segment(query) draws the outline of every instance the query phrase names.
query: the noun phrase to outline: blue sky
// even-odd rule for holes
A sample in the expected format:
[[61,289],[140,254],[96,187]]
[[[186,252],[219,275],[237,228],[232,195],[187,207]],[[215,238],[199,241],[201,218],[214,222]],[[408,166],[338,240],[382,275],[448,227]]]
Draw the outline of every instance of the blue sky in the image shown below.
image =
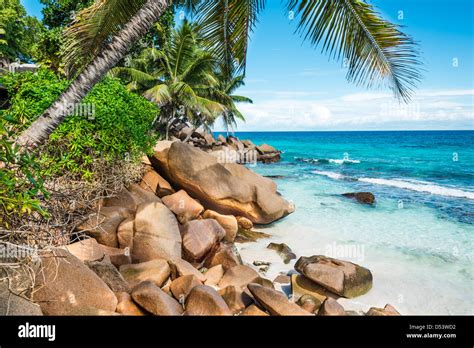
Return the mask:
[[[369,90],[349,84],[345,78],[345,71],[340,63],[328,60],[326,56],[294,34],[295,23],[278,0],[268,0],[266,8],[252,37],[248,56],[246,85],[237,92],[252,98],[255,104],[240,106],[247,119],[246,123],[239,123],[238,130],[244,131],[267,130],[351,130],[426,129],[474,129],[474,0],[370,0],[385,18],[404,26],[403,30],[418,42],[425,71],[423,79],[411,103],[407,105],[399,104],[388,90]],[[30,13],[41,17],[39,0],[21,0]]]

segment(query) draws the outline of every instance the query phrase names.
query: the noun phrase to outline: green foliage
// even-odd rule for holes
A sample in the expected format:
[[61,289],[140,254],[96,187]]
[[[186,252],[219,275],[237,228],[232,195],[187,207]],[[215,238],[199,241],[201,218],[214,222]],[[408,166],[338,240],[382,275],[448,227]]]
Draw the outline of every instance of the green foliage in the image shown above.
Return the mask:
[[0,117],[0,227],[9,227],[9,217],[13,215],[17,217],[37,212],[46,217],[47,215],[40,206],[39,196],[48,196],[43,187],[43,182],[40,178],[39,172],[40,165],[30,153],[20,152],[17,146],[15,146],[11,140],[13,134],[10,130],[12,123],[8,121],[8,117]]
[[[73,114],[67,117],[51,136],[48,142],[41,148],[38,160],[42,168],[41,173],[47,177],[58,176],[65,173],[76,174],[83,179],[90,179],[94,174],[94,161],[98,159],[104,160],[112,164],[117,159],[126,159],[135,160],[145,152],[149,152],[154,142],[154,137],[150,132],[154,120],[160,112],[156,106],[145,99],[126,90],[117,79],[107,78],[92,90]],[[9,113],[19,125],[15,129],[17,134],[29,126],[67,87],[67,81],[60,78],[48,70],[41,70],[36,74],[29,73],[17,74],[10,74],[4,78],[4,84],[12,95]],[[91,112],[87,113],[76,112],[79,109]]]
[[44,6],[42,10],[43,16],[43,23],[50,28],[54,28],[63,27],[69,24],[73,19],[74,14],[79,11],[91,5],[95,0],[39,0]]
[[40,22],[35,17],[27,16],[25,8],[21,5],[20,0],[0,0],[0,58],[7,58],[11,60],[29,60],[31,57],[31,50],[34,44],[37,40],[37,36],[41,26]]

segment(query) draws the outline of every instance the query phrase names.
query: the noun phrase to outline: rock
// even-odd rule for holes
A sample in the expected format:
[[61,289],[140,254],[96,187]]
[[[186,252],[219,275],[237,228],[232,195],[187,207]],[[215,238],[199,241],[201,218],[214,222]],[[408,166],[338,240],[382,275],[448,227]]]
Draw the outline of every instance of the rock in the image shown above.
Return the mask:
[[234,242],[238,229],[238,225],[237,220],[234,216],[230,215],[223,215],[211,210],[206,210],[202,215],[204,219],[213,219],[217,221],[225,231],[225,235],[224,239],[228,242]]
[[233,245],[229,244],[221,243],[214,252],[209,254],[205,261],[205,267],[210,268],[221,264],[225,271],[236,266],[242,264],[242,260],[238,252],[237,248]]
[[281,154],[279,153],[269,153],[271,154],[258,155],[257,159],[258,161],[263,163],[264,164],[269,164],[279,162],[281,159]]
[[224,269],[222,265],[217,265],[213,267],[212,267],[205,272],[204,274],[205,280],[204,284],[210,286],[217,286],[217,285],[222,278],[224,274]]
[[137,208],[137,203],[134,197],[128,189],[124,188],[123,189],[112,197],[104,199],[104,207],[121,207],[126,209],[131,212],[134,212]]
[[176,219],[172,212],[164,205],[160,203],[150,203],[139,206],[135,218],[135,233],[133,243],[132,257],[135,262],[143,262],[160,258],[167,259],[181,258],[181,237]]
[[318,299],[311,295],[307,294],[304,295],[298,299],[297,304],[303,309],[313,314],[318,311],[322,304],[322,302]]
[[246,148],[251,149],[255,149],[256,147],[256,145],[250,140],[242,140],[241,142],[244,146]]
[[232,148],[237,151],[243,151],[245,147],[239,139],[233,136],[228,136],[226,143]]
[[218,285],[221,288],[225,288],[229,286],[234,286],[240,289],[244,288],[246,286],[250,283],[255,282],[259,277],[258,273],[250,267],[245,265],[239,265],[227,270]]
[[181,190],[171,195],[162,198],[163,203],[176,215],[180,224],[185,224],[189,221],[197,219],[204,210],[204,207],[199,203],[188,195],[185,190]]
[[218,292],[222,297],[226,303],[233,314],[237,314],[243,311],[247,307],[253,303],[252,298],[240,289],[232,285],[222,289]]
[[168,195],[175,193],[174,189],[172,188],[170,184],[155,171],[151,170],[146,172],[142,179],[140,183],[140,187],[146,190],[151,192],[157,196],[161,198]]
[[82,240],[60,248],[66,249],[70,253],[82,261],[93,261],[101,259],[104,257],[104,251],[94,238],[89,238]]
[[295,265],[295,269],[302,274],[316,283],[337,294],[344,297],[350,298],[362,295],[368,292],[372,286],[372,275],[369,270],[356,264],[319,255],[308,257],[301,257]]
[[123,265],[124,265],[132,263],[130,251],[128,248],[124,249],[114,248],[102,245],[100,245],[100,246],[103,251],[109,258],[112,264],[117,268]]
[[274,283],[285,284],[289,284],[291,283],[291,279],[290,276],[282,274],[279,274],[273,281]]
[[217,222],[216,220],[210,219],[198,220],[190,221],[180,228],[182,237],[183,257],[190,262],[200,262],[224,237],[226,232]]
[[203,284],[193,275],[186,275],[178,278],[172,281],[170,287],[171,292],[176,300],[177,299],[180,303],[184,303],[184,301],[188,295],[194,287]]
[[154,260],[137,264],[124,265],[120,267],[120,272],[124,278],[129,284],[131,288],[135,287],[137,285],[142,282],[147,281],[153,282],[156,286],[160,287],[163,285],[170,275],[170,268],[167,261],[160,259]]
[[312,315],[306,311],[298,306],[297,304],[290,302],[284,294],[275,290],[253,283],[247,286],[251,293],[255,298],[261,306],[268,310],[271,315],[280,316],[295,316]]
[[344,308],[337,301],[332,298],[328,297],[322,304],[318,312],[318,316],[345,316],[346,314]]
[[222,135],[219,135],[217,139],[218,141],[222,143],[226,143],[227,142],[226,138]]
[[201,285],[193,288],[189,294],[186,299],[186,310],[184,314],[194,316],[224,316],[233,315],[223,298],[211,287],[205,285]]
[[151,314],[149,313],[134,302],[132,298],[130,293],[122,292],[115,294],[118,300],[118,304],[116,310],[116,315],[133,316],[146,316]]
[[122,221],[131,216],[131,212],[127,209],[122,207],[113,206],[109,207],[102,207],[99,212],[91,215],[78,228],[78,232],[83,232],[97,240],[101,244],[113,247],[118,247],[117,232],[118,227]]
[[275,148],[267,144],[263,144],[261,145],[256,147],[257,151],[261,154],[263,155],[267,154],[276,153],[279,151],[275,149]]
[[205,140],[207,145],[213,145],[217,142],[216,141],[212,135],[213,134],[205,134],[204,136],[204,140]]
[[133,250],[133,246],[134,224],[134,217],[131,217],[121,222],[117,229],[117,234],[118,244],[120,248],[129,248],[129,250]]
[[133,196],[136,203],[137,207],[135,210],[135,212],[139,205],[149,203],[161,203],[160,199],[157,195],[152,192],[148,191],[136,184],[131,184],[128,189]]
[[277,253],[281,256],[284,261],[285,264],[288,264],[291,260],[296,259],[296,255],[292,252],[289,246],[283,243],[279,244],[275,243],[271,243],[266,247],[269,249],[277,251]]
[[253,265],[258,267],[263,266],[270,266],[271,264],[271,262],[261,261],[255,260],[254,262],[253,260]]
[[292,295],[294,300],[298,300],[300,298],[305,295],[310,295],[314,297],[320,301],[320,302],[324,302],[328,295],[328,291],[323,287],[302,275],[298,274],[291,274],[291,287]]
[[351,199],[355,199],[358,202],[362,204],[373,205],[375,202],[375,197],[372,193],[368,192],[358,192],[356,193],[347,193],[343,194],[343,196]]
[[271,235],[261,232],[259,232],[251,230],[247,230],[239,229],[236,237],[235,242],[242,243],[256,242],[257,240],[271,237]]
[[170,267],[171,271],[171,279],[173,280],[179,277],[187,275],[193,275],[201,282],[205,282],[206,278],[203,274],[192,265],[188,262],[182,259],[177,259],[175,260],[169,260],[168,263]]
[[240,315],[241,316],[269,316],[268,313],[267,313],[262,310],[257,306],[254,304],[252,304],[243,311]]
[[267,224],[277,220],[295,211],[293,205],[283,199],[277,192],[275,183],[253,172],[244,166],[230,163],[223,164],[219,163],[217,158],[185,143],[173,142],[169,148],[154,156],[152,163],[163,176],[175,186],[185,190],[207,208],[222,214],[246,217],[254,223]]
[[165,293],[152,282],[147,281],[141,283],[133,289],[132,296],[133,300],[149,312],[158,316],[178,316],[182,314],[183,310],[182,306],[173,298]]
[[110,258],[106,254],[101,260],[93,261],[86,261],[85,264],[101,278],[108,286],[114,293],[118,293],[123,292],[130,293],[131,291],[130,287],[121,274],[114,265],[110,262]]
[[252,222],[248,219],[244,217],[240,216],[237,216],[236,219],[238,223],[239,228],[243,229],[244,230],[252,230],[254,226]]
[[259,276],[253,283],[258,284],[271,289],[274,289],[274,285],[273,282],[268,279],[264,278]]
[[148,314],[148,313],[133,302],[132,298],[130,294],[126,292],[119,292],[121,293],[116,293],[116,294],[118,301],[116,312],[124,315],[131,316],[143,316]]
[[36,276],[36,288],[32,299],[41,306],[42,312],[46,315],[68,315],[78,308],[85,307],[93,307],[101,310],[114,312],[117,305],[117,298],[105,283],[91,270],[78,259],[68,252],[61,249],[54,249],[50,252],[41,256],[42,267]]
[[40,306],[25,298],[18,295],[10,290],[9,286],[9,282],[7,278],[3,278],[3,280],[0,280],[0,316],[39,316],[43,315]]
[[367,311],[366,316],[399,316],[400,314],[392,305],[388,304],[383,308],[378,308],[374,307],[370,308],[368,312]]

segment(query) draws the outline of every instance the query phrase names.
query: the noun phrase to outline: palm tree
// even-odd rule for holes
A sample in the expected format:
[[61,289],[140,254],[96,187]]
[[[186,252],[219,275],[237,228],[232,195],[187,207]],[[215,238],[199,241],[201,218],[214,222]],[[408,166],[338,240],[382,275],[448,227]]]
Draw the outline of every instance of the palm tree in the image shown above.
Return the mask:
[[219,83],[214,74],[215,66],[217,62],[211,54],[204,51],[200,45],[201,39],[195,26],[186,21],[179,29],[173,31],[169,42],[165,44],[162,50],[152,48],[143,50],[138,58],[130,60],[128,67],[119,67],[112,70],[113,75],[121,77],[128,85],[129,89],[140,92],[149,100],[159,105],[161,109],[159,123],[164,126],[167,140],[169,135],[169,128],[177,121],[184,122],[189,121],[196,129],[200,126],[207,126],[213,123],[215,119],[225,111],[225,106],[206,96],[211,95],[207,91],[214,89]]
[[[400,100],[409,101],[414,87],[420,79],[418,55],[413,41],[395,25],[383,19],[366,0],[286,0],[286,8],[293,13],[298,23],[298,32],[316,46],[321,43],[322,50],[335,59],[343,59],[348,70],[347,79],[359,85],[370,87],[377,85],[388,85]],[[126,53],[133,43],[148,30],[170,4],[168,0],[97,0],[93,6],[79,14],[77,20],[66,33],[71,44],[66,58],[67,62],[79,62],[80,72],[67,91],[36,121],[16,141],[21,145],[34,145],[44,141],[66,116],[65,105],[79,102],[87,93]],[[237,60],[241,70],[245,70],[246,57],[249,35],[255,26],[258,15],[265,6],[266,0],[184,0],[178,2],[194,13],[206,37],[207,43],[223,63],[229,66]]]

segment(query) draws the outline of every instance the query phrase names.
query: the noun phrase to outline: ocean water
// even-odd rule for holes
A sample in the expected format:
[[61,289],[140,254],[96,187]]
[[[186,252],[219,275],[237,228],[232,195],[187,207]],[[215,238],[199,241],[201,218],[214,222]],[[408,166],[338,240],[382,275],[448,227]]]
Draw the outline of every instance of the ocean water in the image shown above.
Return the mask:
[[[474,314],[474,131],[414,131],[410,132],[287,132],[235,133],[241,139],[249,139],[258,144],[267,143],[283,151],[282,162],[268,165],[259,164],[251,168],[262,175],[275,177],[280,193],[295,204],[297,212],[273,224],[258,229],[272,235],[271,241],[287,243],[298,256],[323,254],[355,262],[370,269],[374,277],[373,289],[367,294],[351,300],[340,299],[346,309],[362,310],[391,303],[403,314]],[[293,269],[294,261],[286,266],[274,251],[266,249],[269,239],[239,246],[243,258],[248,262],[259,260],[273,262],[265,275],[271,279],[281,272],[285,273]],[[341,196],[345,192],[370,191],[376,196],[375,207],[363,206]]]

